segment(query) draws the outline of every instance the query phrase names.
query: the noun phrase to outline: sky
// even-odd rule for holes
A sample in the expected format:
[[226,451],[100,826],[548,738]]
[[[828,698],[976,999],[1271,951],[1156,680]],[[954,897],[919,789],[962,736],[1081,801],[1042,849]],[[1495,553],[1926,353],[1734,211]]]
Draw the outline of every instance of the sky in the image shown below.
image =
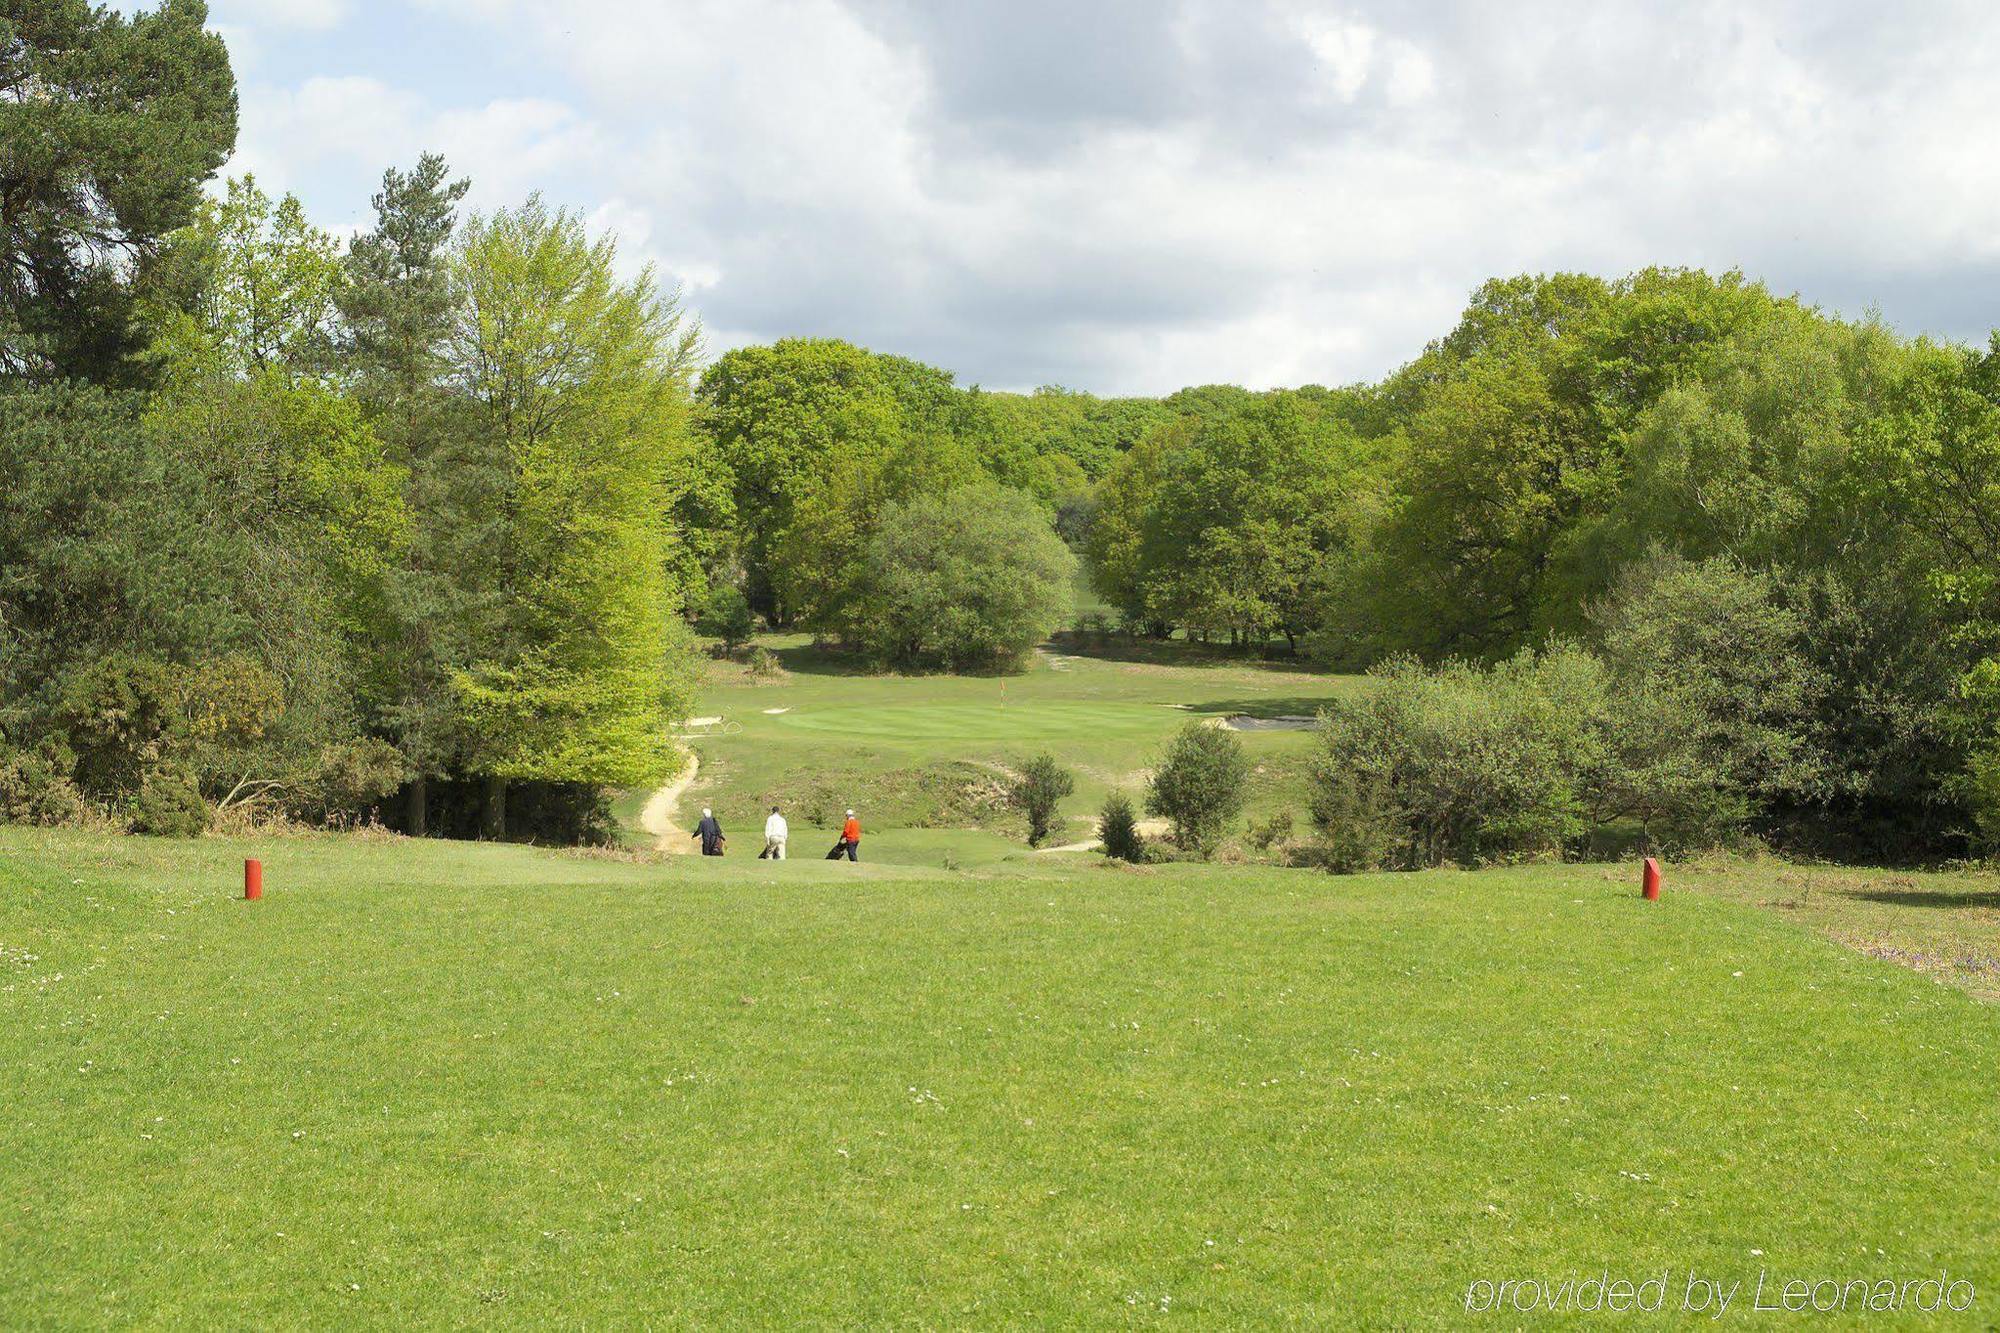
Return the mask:
[[1874,311],[1902,332],[1981,340],[2000,319],[1999,7],[1986,3],[1485,3],[1234,0],[211,0],[211,23],[227,37],[241,90],[240,147],[228,170],[300,195],[320,224],[344,233],[365,226],[381,171],[436,148],[473,181],[470,206],[490,210],[538,191],[618,236],[623,263],[651,263],[702,320],[709,352],[790,335],[833,335],[952,369],[962,384],[1157,394],[1195,383],[1336,384],[1381,378],[1450,328],[1470,292],[1489,276],[1568,270],[1615,276],[1652,264],[1731,268],[1849,317]]

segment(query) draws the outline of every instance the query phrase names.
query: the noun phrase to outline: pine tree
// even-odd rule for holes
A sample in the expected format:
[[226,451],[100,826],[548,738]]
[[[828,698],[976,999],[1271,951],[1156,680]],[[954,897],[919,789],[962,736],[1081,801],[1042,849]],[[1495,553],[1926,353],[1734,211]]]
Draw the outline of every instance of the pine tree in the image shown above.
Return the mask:
[[410,172],[389,168],[374,199],[377,226],[350,245],[340,303],[353,386],[379,436],[408,471],[413,541],[388,580],[388,630],[380,647],[371,684],[378,724],[394,739],[409,769],[405,824],[416,837],[427,833],[430,778],[446,772],[464,748],[451,670],[467,661],[479,609],[488,601],[476,587],[482,534],[491,530],[486,506],[505,489],[505,467],[492,451],[469,448],[461,427],[465,414],[442,384],[453,311],[448,252],[468,180],[452,181],[443,157],[426,152]]
[[47,378],[71,376],[121,385],[141,379],[144,335],[133,318],[133,291],[161,239],[192,220],[205,183],[229,156],[236,138],[236,92],[227,52],[220,37],[205,30],[208,9],[200,0],[165,0],[157,10],[130,16],[81,0],[39,0],[0,9],[0,86],[7,90],[5,115],[0,117],[0,372]]

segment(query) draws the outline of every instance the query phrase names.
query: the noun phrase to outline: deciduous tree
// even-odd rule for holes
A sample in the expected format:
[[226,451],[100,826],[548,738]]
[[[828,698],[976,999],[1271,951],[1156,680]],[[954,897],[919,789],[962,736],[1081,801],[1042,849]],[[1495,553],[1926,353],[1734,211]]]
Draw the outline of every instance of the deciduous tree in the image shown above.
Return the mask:
[[454,266],[456,323],[448,343],[452,381],[474,407],[470,424],[505,469],[505,487],[494,499],[491,559],[477,570],[493,594],[456,682],[471,741],[467,765],[489,779],[488,832],[503,833],[505,784],[513,778],[633,786],[662,776],[673,764],[667,723],[684,709],[691,657],[666,580],[667,476],[687,448],[687,388],[698,332],[647,270],[628,280],[618,277],[614,242],[589,239],[579,218],[532,198],[525,206],[469,221]]

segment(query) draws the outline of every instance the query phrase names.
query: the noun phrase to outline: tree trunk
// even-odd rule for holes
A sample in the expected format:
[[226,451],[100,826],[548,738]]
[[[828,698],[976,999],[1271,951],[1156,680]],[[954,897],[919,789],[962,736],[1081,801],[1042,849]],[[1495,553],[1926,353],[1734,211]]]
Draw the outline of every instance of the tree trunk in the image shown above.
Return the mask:
[[419,771],[410,784],[407,796],[406,816],[410,837],[427,837],[427,776]]
[[486,784],[483,836],[490,840],[500,840],[506,837],[506,804],[507,778],[497,775],[489,775]]

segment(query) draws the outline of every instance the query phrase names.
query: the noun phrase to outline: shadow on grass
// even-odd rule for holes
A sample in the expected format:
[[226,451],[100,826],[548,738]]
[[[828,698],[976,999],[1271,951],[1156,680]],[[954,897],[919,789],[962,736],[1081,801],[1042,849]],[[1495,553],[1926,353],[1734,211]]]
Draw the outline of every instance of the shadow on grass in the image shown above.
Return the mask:
[[1866,890],[1849,892],[1844,896],[1889,905],[1938,909],[2000,909],[2000,890],[1958,891]]
[[883,674],[874,662],[856,653],[809,643],[776,648],[773,653],[786,671],[801,674],[837,676],[867,676]]
[[1280,643],[1248,648],[1198,643],[1182,639],[1157,640],[1112,633],[1088,633],[1066,630],[1053,635],[1046,647],[1054,653],[1085,658],[1152,665],[1193,667],[1197,666],[1228,667],[1296,673],[1334,675],[1339,673],[1322,664],[1286,651]]
[[773,653],[787,673],[840,677],[898,677],[945,676],[1004,678],[1024,674],[1024,668],[1016,665],[957,666],[949,668],[939,666],[934,669],[904,666],[890,667],[858,651],[807,643],[774,648]]
[[[1176,640],[1150,640],[1115,634],[1096,635],[1065,631],[1055,634],[1042,648],[1053,654],[1107,661],[1174,667],[1223,667],[1332,677],[1344,674],[1322,663],[1284,652],[1280,645],[1271,645],[1269,652]],[[858,651],[808,642],[777,646],[766,643],[786,672],[843,677],[949,675],[1000,678],[1023,674],[1023,665],[960,665],[949,668],[889,667]],[[1225,711],[1220,704],[1213,711]]]

